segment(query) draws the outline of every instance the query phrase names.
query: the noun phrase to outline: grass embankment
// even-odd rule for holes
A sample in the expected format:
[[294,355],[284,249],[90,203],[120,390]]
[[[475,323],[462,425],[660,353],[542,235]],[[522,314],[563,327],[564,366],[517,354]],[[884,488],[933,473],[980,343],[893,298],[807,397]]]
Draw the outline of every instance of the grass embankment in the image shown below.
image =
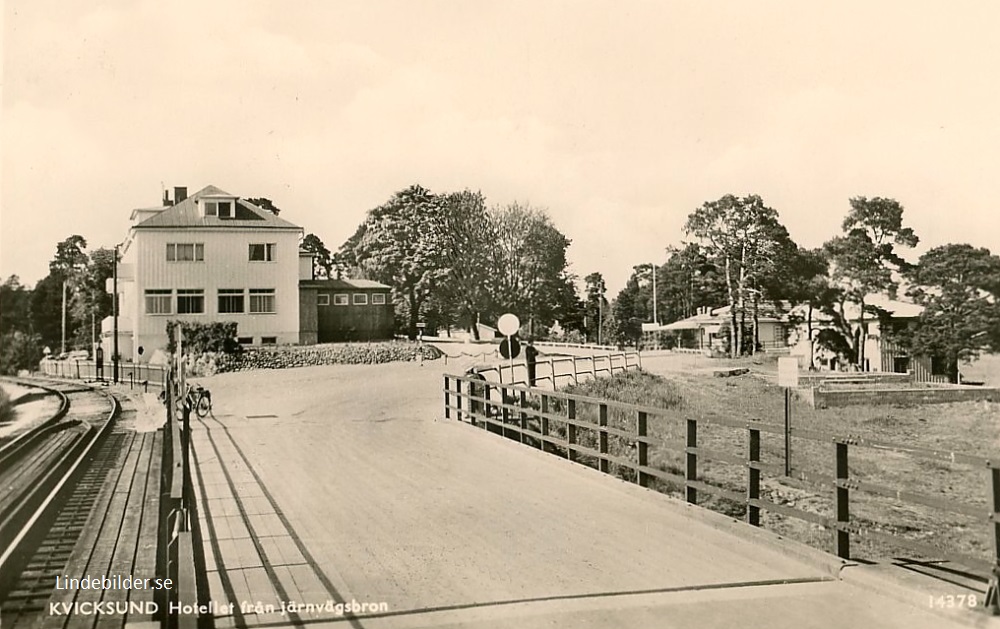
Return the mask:
[[[973,518],[857,491],[851,493],[851,521],[875,530],[988,559],[991,551],[987,502],[989,491],[987,470],[978,467],[918,458],[889,451],[850,447],[850,477],[902,490],[983,507],[983,518]],[[702,373],[685,372],[669,379],[643,372],[630,372],[569,387],[566,392],[664,409],[662,414],[649,416],[650,466],[683,476],[686,420],[719,417],[742,421],[753,419],[780,426],[783,422],[784,397],[782,389],[752,375],[720,379]],[[903,444],[994,458],[1000,439],[1000,404],[968,403],[919,406],[862,406],[815,411],[799,400],[793,400],[792,425],[801,429],[820,431],[840,436],[851,435]],[[797,472],[835,476],[833,442],[792,438],[792,477],[762,473],[762,497],[778,503],[832,518],[834,487],[795,478]],[[762,511],[762,526],[827,551],[832,548],[833,531],[819,525]],[[746,458],[748,430],[698,422],[698,447]],[[740,493],[746,492],[746,468],[700,456],[699,473],[706,482]],[[891,557],[928,558],[858,535],[852,536],[852,553],[855,557],[877,559]],[[781,435],[761,434],[761,460],[776,466],[784,464],[784,442]],[[634,434],[637,414],[611,407],[608,414],[608,424]],[[737,518],[744,516],[745,505],[729,500],[704,496],[704,505]],[[636,454],[627,438],[610,436],[609,453],[635,462]],[[577,417],[597,424],[598,406],[577,402]],[[665,492],[681,496],[683,485],[655,479],[653,487]],[[597,449],[597,431],[578,430],[578,442]],[[611,465],[611,472],[631,481],[634,473],[625,466]],[[552,422],[551,431],[565,437],[565,424]],[[565,414],[564,404],[549,404],[553,412]],[[582,456],[581,461],[596,466],[596,460]]]
[[14,406],[8,393],[2,388],[0,388],[0,423],[6,423],[13,421],[15,412],[14,410]]

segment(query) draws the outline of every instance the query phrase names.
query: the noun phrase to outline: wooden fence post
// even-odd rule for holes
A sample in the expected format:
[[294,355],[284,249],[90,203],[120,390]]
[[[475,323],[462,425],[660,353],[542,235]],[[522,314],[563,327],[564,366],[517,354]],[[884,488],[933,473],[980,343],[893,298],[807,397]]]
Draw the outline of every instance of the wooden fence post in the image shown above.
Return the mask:
[[491,404],[492,387],[488,384],[484,386],[483,395],[485,399],[484,406],[484,419],[482,423],[483,428],[491,432],[492,428],[490,421],[492,414],[492,402]]
[[848,457],[848,442],[836,442],[835,458],[836,462],[836,496],[835,505],[837,525],[835,543],[835,554],[842,559],[850,559],[850,534],[846,527],[850,523],[849,504],[849,489],[847,485],[849,476]]
[[687,419],[686,443],[687,447],[686,454],[685,481],[686,499],[688,503],[697,504],[697,489],[689,484],[690,483],[697,480],[697,420],[691,419]]
[[451,418],[450,395],[450,379],[448,375],[444,375],[444,384],[445,392],[444,390],[445,411],[444,416],[446,420]]
[[748,424],[749,437],[748,450],[748,475],[746,520],[749,525],[760,526],[760,508],[752,503],[760,498],[760,469],[754,466],[760,459],[760,430],[755,428]]
[[994,615],[1000,614],[1000,468],[990,465],[990,489],[993,515],[992,522],[994,549],[994,565],[986,595],[984,606]]
[[608,433],[606,429],[608,425],[608,405],[602,402],[599,406],[599,451],[601,456],[599,459],[599,470],[604,473],[609,473],[609,461],[607,460],[608,450]]
[[[577,428],[575,424],[571,423],[567,423],[567,459],[571,461],[575,461],[576,457],[575,453],[572,447],[576,442],[576,432]],[[576,400],[570,399],[567,405],[567,419],[576,421]]]
[[553,391],[555,391],[557,387],[556,378],[556,374],[554,366],[554,358],[550,356],[549,361],[551,380]]
[[521,411],[520,416],[520,426],[519,439],[522,444],[525,442],[525,431],[527,430],[528,418],[526,410],[526,392],[522,390],[520,393],[519,399]]
[[549,428],[548,419],[545,415],[549,412],[548,396],[544,392],[541,396],[540,432],[543,438],[540,441],[540,447],[544,452],[548,452],[548,445],[545,439],[549,434]]
[[649,476],[640,469],[648,466],[648,445],[645,440],[647,436],[647,413],[643,411],[638,411],[637,420],[637,435],[639,439],[637,443],[638,464],[636,472],[636,479],[638,484],[643,487],[648,487]]
[[574,384],[579,384],[577,365],[577,357],[573,355],[572,360],[572,366],[573,372]]

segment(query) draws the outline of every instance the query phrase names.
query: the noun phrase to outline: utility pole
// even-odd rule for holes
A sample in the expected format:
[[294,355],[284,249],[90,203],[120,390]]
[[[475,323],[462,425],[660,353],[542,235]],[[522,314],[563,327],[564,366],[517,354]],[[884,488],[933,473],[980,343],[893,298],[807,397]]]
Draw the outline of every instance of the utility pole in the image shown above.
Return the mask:
[[119,381],[119,350],[118,327],[118,277],[117,270],[119,255],[119,245],[116,244],[114,250],[113,279],[113,349],[112,357],[113,367],[113,381],[116,385]]
[[67,287],[66,280],[63,278],[62,285],[62,300],[61,323],[61,354],[66,354],[66,313]]
[[651,264],[652,268],[652,288],[653,292],[652,296],[653,308],[653,323],[658,325],[657,310],[657,302],[656,279],[656,267],[655,263]]

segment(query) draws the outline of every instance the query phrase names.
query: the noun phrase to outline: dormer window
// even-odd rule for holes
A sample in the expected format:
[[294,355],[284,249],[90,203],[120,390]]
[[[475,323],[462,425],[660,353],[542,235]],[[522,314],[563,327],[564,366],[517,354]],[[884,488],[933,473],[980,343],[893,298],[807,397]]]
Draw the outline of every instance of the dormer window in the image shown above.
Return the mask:
[[235,218],[236,211],[235,204],[235,199],[231,197],[226,198],[216,197],[207,197],[200,200],[203,216],[208,217],[216,217],[222,219],[230,219]]

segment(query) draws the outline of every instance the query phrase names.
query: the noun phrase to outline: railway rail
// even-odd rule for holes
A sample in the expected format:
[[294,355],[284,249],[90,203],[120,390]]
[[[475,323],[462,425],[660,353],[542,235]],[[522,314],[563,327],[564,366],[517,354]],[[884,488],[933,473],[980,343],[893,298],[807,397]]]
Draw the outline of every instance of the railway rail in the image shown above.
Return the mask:
[[61,398],[59,409],[44,422],[0,445],[0,598],[4,628],[33,626],[45,611],[45,606],[55,587],[55,577],[62,574],[90,515],[102,485],[116,460],[115,453],[123,436],[111,431],[121,408],[118,400],[109,392],[73,383],[39,379],[5,379],[19,384],[42,389]]

